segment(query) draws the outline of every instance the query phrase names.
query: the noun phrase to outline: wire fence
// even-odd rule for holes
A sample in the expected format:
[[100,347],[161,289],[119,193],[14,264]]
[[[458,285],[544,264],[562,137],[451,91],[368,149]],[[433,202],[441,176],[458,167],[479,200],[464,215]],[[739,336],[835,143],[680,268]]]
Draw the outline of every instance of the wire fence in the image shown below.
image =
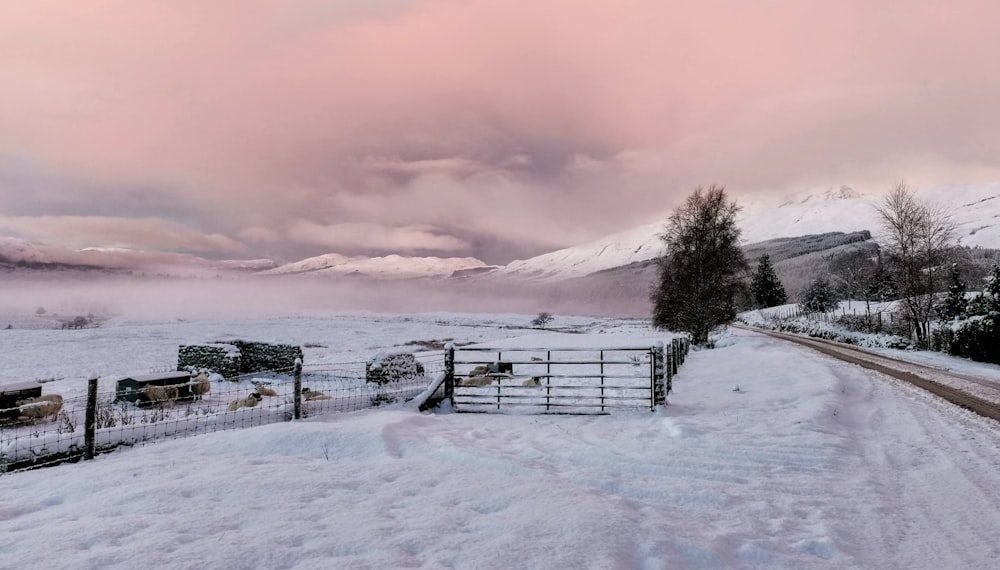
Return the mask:
[[[286,369],[213,379],[207,392],[196,395],[195,378],[163,400],[125,397],[114,379],[91,380],[94,388],[88,396],[61,398],[61,405],[40,409],[36,418],[24,415],[42,403],[0,406],[0,474],[77,461],[86,457],[89,451],[104,453],[123,447],[130,447],[168,439],[291,421],[296,415],[295,369]],[[423,391],[434,377],[444,371],[444,356],[439,353],[416,356],[424,373],[383,383],[369,382],[366,377],[366,362],[342,363],[303,367],[300,374],[299,416],[306,418],[326,414],[355,411],[410,399]]]

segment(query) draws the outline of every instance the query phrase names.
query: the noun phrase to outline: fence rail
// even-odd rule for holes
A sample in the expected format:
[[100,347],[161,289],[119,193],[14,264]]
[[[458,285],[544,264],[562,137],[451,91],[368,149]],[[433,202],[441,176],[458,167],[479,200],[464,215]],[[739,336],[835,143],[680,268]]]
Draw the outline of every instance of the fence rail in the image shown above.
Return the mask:
[[451,398],[455,411],[486,413],[493,412],[603,414],[619,409],[652,409],[666,403],[666,397],[672,389],[672,379],[690,347],[686,339],[673,339],[667,350],[662,342],[648,347],[631,346],[546,348],[532,348],[446,347],[444,397]]
[[[364,362],[318,365],[296,369],[244,374],[211,382],[211,390],[203,395],[148,405],[125,401],[116,389],[117,380],[93,379],[88,381],[87,395],[63,399],[61,408],[56,415],[30,420],[18,416],[19,408],[0,409],[0,474],[92,458],[98,454],[166,439],[257,426],[332,413],[354,411],[412,398],[424,390],[432,377],[443,371],[444,359],[441,353],[417,355],[425,370],[423,375],[384,384],[367,382]],[[275,395],[262,395],[259,401],[236,404],[258,390],[258,385]]]
[[[665,402],[672,386],[672,379],[688,351],[687,339],[675,339],[665,347],[662,343],[648,347],[503,349],[448,346],[444,352],[417,354],[425,374],[386,383],[368,382],[365,362],[325,363],[277,371],[243,374],[211,382],[210,392],[196,396],[188,389],[186,397],[145,405],[124,399],[113,381],[89,379],[86,395],[64,399],[57,415],[25,420],[17,407],[0,410],[0,474],[92,458],[98,454],[166,439],[263,425],[330,413],[353,411],[413,398],[427,388],[431,378],[443,376],[444,397],[452,400],[456,411],[469,412],[514,411],[555,414],[606,413],[616,409],[652,409]],[[487,366],[496,363],[509,367],[510,372],[490,374],[490,386],[463,386],[475,366]],[[252,392],[261,397],[246,400]]]

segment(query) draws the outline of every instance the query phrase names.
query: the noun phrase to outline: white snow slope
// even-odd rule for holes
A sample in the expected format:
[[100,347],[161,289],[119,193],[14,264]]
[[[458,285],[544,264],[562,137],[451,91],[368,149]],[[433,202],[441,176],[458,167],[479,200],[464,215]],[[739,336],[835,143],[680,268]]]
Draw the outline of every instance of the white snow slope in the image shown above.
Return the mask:
[[[1000,558],[1000,427],[885,377],[749,332],[723,338],[716,350],[693,352],[677,378],[670,405],[660,411],[593,417],[420,413],[402,407],[320,417],[304,421],[188,438],[105,455],[92,462],[0,476],[0,565],[82,569],[139,568],[287,568],[989,568]],[[553,342],[617,342],[614,330],[602,326],[603,334],[562,335]],[[504,341],[538,346],[539,336]],[[417,317],[412,324],[434,326]],[[73,348],[59,357],[73,359]]]
[[283,265],[262,273],[272,275],[302,273],[327,274],[348,274],[357,273],[375,277],[386,278],[447,277],[459,270],[489,267],[483,261],[470,257],[460,258],[410,257],[391,255],[380,257],[350,257],[335,253],[322,255]]
[[[843,232],[869,230],[877,237],[881,226],[875,208],[883,199],[882,195],[858,193],[848,188],[805,194],[780,204],[772,204],[760,201],[740,202],[744,207],[738,219],[744,243],[753,243],[780,237],[790,237],[838,231]],[[513,261],[496,274],[530,278],[559,279],[583,276],[591,273],[657,257],[663,253],[663,245],[658,236],[663,231],[667,214],[662,221],[617,233],[591,243],[555,251],[526,260]],[[950,208],[957,228],[955,238],[960,245],[1000,248],[1000,184],[987,186],[913,189],[918,199]]]

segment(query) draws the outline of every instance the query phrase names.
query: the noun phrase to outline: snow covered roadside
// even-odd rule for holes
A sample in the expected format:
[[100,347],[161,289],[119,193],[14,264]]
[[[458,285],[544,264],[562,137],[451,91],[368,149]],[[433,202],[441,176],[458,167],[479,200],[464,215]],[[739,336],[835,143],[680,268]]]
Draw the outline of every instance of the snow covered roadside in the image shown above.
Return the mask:
[[836,324],[803,316],[792,319],[776,319],[775,315],[787,313],[795,305],[787,305],[782,307],[741,313],[740,320],[751,326],[807,337],[817,338],[850,344],[859,351],[917,364],[910,370],[922,378],[957,389],[986,401],[1000,403],[1000,366],[993,364],[974,361],[940,352],[924,350],[890,348],[886,346],[899,346],[899,336],[868,334],[848,330]]
[[[336,567],[523,568],[716,568],[753,567],[840,568],[982,568],[1000,558],[996,537],[1000,532],[1000,427],[892,380],[754,333],[734,332],[721,339],[717,350],[694,351],[676,381],[670,405],[660,412],[594,417],[421,414],[403,408],[379,409],[180,440],[103,456],[92,462],[0,477],[0,561],[31,561],[32,566],[87,568],[332,568]],[[576,335],[581,343],[594,342],[594,335]]]

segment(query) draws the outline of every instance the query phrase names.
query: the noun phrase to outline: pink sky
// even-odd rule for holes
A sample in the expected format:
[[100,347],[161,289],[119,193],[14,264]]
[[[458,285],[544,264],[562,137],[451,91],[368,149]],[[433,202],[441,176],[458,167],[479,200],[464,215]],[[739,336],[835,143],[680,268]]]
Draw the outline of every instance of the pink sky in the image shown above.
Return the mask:
[[1000,182],[999,4],[991,1],[667,1],[353,0],[0,2],[0,234],[69,247],[110,246],[189,251],[213,257],[276,257],[288,261],[320,253],[476,256],[495,264],[559,248],[661,218],[697,185],[724,184],[737,199],[847,185],[864,192],[882,192],[904,177],[912,187]]

